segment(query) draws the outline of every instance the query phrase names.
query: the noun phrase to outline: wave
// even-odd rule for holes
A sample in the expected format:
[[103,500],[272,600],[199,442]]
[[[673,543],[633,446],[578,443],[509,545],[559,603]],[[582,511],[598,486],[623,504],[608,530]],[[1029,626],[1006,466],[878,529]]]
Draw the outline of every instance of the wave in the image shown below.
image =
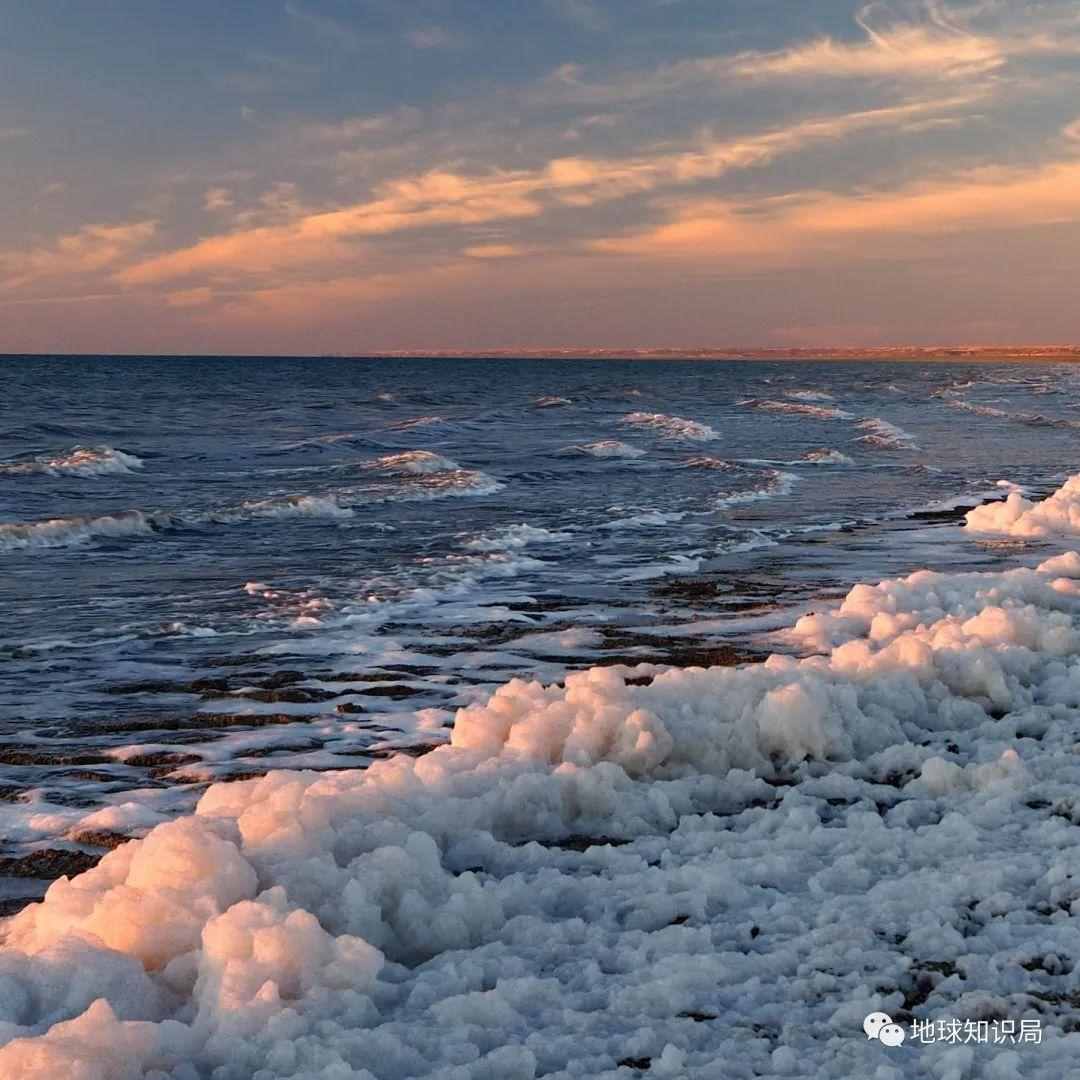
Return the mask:
[[388,426],[387,430],[401,431],[405,431],[447,422],[444,417],[437,415],[426,415],[407,420],[399,421]]
[[573,534],[565,531],[555,531],[523,523],[507,526],[491,536],[481,536],[467,542],[465,546],[471,550],[485,552],[519,550],[533,544],[563,543],[573,539]]
[[282,518],[305,517],[339,519],[352,517],[355,513],[350,507],[342,505],[334,495],[291,495],[280,497],[249,501],[242,504],[238,516],[251,519],[264,518]]
[[569,447],[561,452],[567,454],[581,454],[601,458],[614,458],[633,459],[645,456],[647,451],[618,440],[600,440],[596,442]]
[[788,401],[779,401],[757,398],[751,398],[739,402],[738,404],[761,410],[806,416],[824,420],[853,419],[853,414],[833,406],[818,405]]
[[869,418],[856,425],[860,430],[866,431],[865,435],[859,437],[856,441],[869,445],[888,450],[918,450],[919,448],[913,436],[901,428],[881,418]]
[[133,510],[99,516],[74,516],[57,518],[28,523],[0,523],[0,551],[14,551],[32,549],[66,548],[86,544],[96,540],[122,539],[153,535],[162,531],[171,523],[167,516],[161,515],[156,516]]
[[654,428],[668,437],[694,441],[712,441],[720,438],[719,433],[709,426],[700,422],[680,417],[658,413],[634,412],[623,417],[623,423]]
[[92,447],[77,446],[56,456],[41,456],[29,461],[0,463],[0,475],[24,475],[43,474],[57,476],[67,475],[93,477],[115,474],[129,474],[142,468],[145,462],[138,457],[108,446]]
[[568,406],[573,404],[572,400],[559,396],[543,396],[538,398],[534,399],[533,404],[535,408],[547,408]]
[[827,392],[818,390],[806,389],[790,390],[785,391],[785,396],[801,401],[816,402],[833,400],[834,396]]
[[784,497],[791,494],[800,479],[797,475],[779,470],[769,470],[764,483],[750,490],[734,492],[719,496],[716,501],[717,506],[726,507],[755,502],[778,497]]
[[851,457],[835,449],[819,449],[807,453],[802,457],[801,462],[822,465],[830,465],[851,466],[856,463]]
[[[192,814],[155,827],[5,922],[2,960],[9,1008],[0,1038],[0,1074],[38,1080],[60,1076],[208,1076],[234,1065],[259,1076],[346,1075],[363,1067],[372,1077],[594,1075],[623,1053],[650,1058],[667,1075],[702,1075],[736,1046],[759,1075],[774,1075],[779,1058],[773,1042],[693,1020],[714,1016],[718,979],[733,986],[731,1021],[744,1027],[792,1011],[791,986],[729,969],[759,935],[810,971],[829,971],[812,1009],[831,1030],[806,1044],[805,1075],[849,1075],[865,1044],[850,988],[865,985],[868,948],[883,997],[903,997],[930,895],[942,922],[947,955],[997,956],[1005,925],[1012,955],[1042,956],[1049,918],[1078,899],[1061,860],[1069,806],[1031,797],[1071,789],[1071,717],[1078,692],[1061,658],[1080,651],[1080,558],[1074,553],[1033,570],[958,574],[922,573],[854,588],[838,607],[801,618],[786,637],[807,659],[783,655],[736,667],[592,667],[551,686],[516,678],[457,713],[449,741],[417,759],[406,755],[335,773],[276,771],[258,780],[211,785]],[[1076,1051],[1058,1035],[1044,1043],[1038,1076],[1067,1076]],[[1027,1003],[1047,977],[1014,964],[1016,1000]],[[865,948],[839,949],[822,927],[861,927]],[[941,981],[934,994],[962,1010],[965,991]],[[881,1054],[874,1044],[853,1070],[869,1076]],[[971,896],[995,896],[992,915],[972,909]],[[777,905],[796,911],[775,939]],[[739,918],[714,918],[736,896]],[[695,973],[672,990],[672,971]]]
[[951,407],[974,414],[993,418],[997,418],[1033,427],[1080,428],[1080,421],[1063,418],[1053,418],[1042,414],[1019,411],[1010,411],[993,406],[959,400],[951,400],[947,403]]
[[788,460],[764,459],[741,459],[744,464],[793,467],[803,465],[852,466],[856,464],[851,457],[835,449],[822,448],[808,452],[798,459]]
[[461,468],[457,462],[435,453],[424,451],[409,451],[384,455],[368,465],[385,471],[420,475],[427,475],[457,470]]
[[270,519],[316,519],[341,520],[354,517],[355,508],[389,502],[421,501],[450,497],[490,495],[503,489],[502,483],[484,472],[460,468],[456,463],[437,455],[419,451],[387,456],[369,465],[402,478],[400,483],[345,487],[312,494],[293,493],[247,500],[239,504],[205,511],[155,512],[132,510],[98,516],[74,516],[27,523],[15,522],[0,524],[0,552],[80,546],[98,540],[130,538],[160,534],[175,528],[236,525]]

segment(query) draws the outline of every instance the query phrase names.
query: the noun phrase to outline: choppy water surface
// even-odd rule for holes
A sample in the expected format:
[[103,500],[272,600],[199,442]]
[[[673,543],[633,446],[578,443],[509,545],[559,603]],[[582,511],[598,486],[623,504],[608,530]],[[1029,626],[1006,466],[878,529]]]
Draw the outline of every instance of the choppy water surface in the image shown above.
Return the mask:
[[1080,372],[1069,366],[722,362],[25,359],[7,358],[0,363],[0,823],[6,902],[43,891],[42,877],[87,865],[103,847],[190,806],[208,782],[283,767],[354,768],[395,747],[421,749],[444,738],[454,712],[516,674],[556,681],[569,669],[602,662],[729,663],[756,655],[793,611],[836,596],[851,583],[917,568],[986,568],[1018,560],[1016,544],[978,542],[957,527],[959,510],[1007,494],[1006,480],[1040,495],[1074,469],[1080,436]]

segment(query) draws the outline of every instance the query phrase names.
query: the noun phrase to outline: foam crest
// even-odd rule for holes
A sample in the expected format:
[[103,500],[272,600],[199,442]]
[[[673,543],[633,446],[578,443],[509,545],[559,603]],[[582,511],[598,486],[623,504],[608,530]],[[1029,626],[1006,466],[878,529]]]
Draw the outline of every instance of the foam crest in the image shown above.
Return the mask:
[[93,517],[89,516],[72,516],[27,523],[0,523],[0,552],[73,547],[86,544],[96,540],[121,539],[152,535],[161,531],[169,523],[160,518],[135,510]]
[[58,455],[37,457],[33,461],[0,463],[0,476],[9,476],[42,474],[58,476],[75,476],[96,477],[114,474],[127,474],[143,468],[144,462],[139,457],[107,446],[93,447],[77,447]]
[[623,418],[624,423],[653,428],[666,437],[698,442],[712,441],[720,437],[719,433],[709,426],[700,422],[680,417],[659,413],[633,412]]

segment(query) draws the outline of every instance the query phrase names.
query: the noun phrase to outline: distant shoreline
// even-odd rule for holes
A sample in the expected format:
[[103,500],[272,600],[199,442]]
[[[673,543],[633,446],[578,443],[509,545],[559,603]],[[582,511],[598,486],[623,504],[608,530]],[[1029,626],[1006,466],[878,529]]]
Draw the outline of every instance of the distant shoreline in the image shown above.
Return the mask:
[[302,354],[215,353],[0,353],[0,360],[42,358],[71,359],[329,359],[355,360],[408,359],[639,360],[772,361],[857,362],[861,361],[900,362],[1005,363],[1080,362],[1080,345],[1047,345],[1043,346],[922,346],[754,348],[624,348],[582,348],[463,350],[374,350],[365,352]]

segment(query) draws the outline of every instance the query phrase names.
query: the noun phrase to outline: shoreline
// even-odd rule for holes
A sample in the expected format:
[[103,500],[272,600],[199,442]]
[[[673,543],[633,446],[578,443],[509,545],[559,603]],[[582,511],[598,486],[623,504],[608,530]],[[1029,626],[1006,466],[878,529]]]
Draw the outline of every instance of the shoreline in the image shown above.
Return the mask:
[[0,353],[0,361],[34,359],[232,359],[451,360],[691,360],[737,362],[904,362],[967,363],[1043,363],[1080,362],[1080,345],[1057,345],[1035,346],[925,346],[745,348],[545,348],[452,350],[377,350],[342,353],[114,353],[110,354],[49,352],[31,353]]

